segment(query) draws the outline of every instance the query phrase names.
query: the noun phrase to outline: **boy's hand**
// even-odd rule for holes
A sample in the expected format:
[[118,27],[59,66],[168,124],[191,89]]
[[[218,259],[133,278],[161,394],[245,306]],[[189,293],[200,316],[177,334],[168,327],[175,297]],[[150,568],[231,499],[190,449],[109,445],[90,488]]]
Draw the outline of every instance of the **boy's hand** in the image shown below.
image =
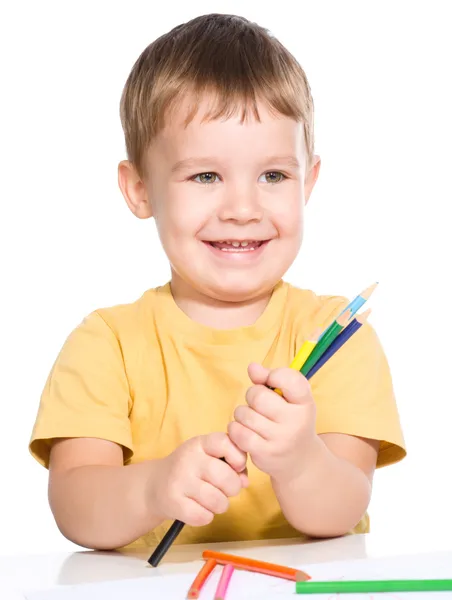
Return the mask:
[[[308,381],[300,372],[287,368],[271,370],[257,364],[251,364],[247,370],[254,385],[247,390],[246,397],[247,405],[238,406],[234,414],[234,421],[229,424],[228,431],[231,441],[244,452],[248,453],[255,466],[277,480],[289,479],[301,473],[308,461],[311,450],[317,447],[317,439],[315,427],[316,409]],[[282,397],[270,388],[278,388],[284,393]]]
[[[200,526],[209,524],[213,520],[214,515],[226,512],[229,505],[228,498],[238,495],[242,488],[248,486],[248,479],[246,473],[246,454],[237,448],[225,433],[215,433],[190,439],[177,448],[173,453],[160,461],[156,476],[149,484],[149,493],[156,510],[163,519],[177,519],[189,525]],[[225,462],[219,459],[224,458]]]

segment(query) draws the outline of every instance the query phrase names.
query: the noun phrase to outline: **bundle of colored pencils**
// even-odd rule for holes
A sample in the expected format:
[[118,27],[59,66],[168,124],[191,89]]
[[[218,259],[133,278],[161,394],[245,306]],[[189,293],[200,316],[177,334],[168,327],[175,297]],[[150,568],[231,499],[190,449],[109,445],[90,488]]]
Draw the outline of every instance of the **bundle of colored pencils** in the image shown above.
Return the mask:
[[[336,319],[322,332],[319,328],[306,340],[291,363],[290,368],[298,370],[309,380],[362,326],[370,314],[370,309],[360,315],[355,316],[358,311],[368,300],[379,283],[375,283],[366,289],[349,303]],[[154,567],[158,565],[184,526],[183,522],[175,520],[147,562]],[[281,389],[274,389],[277,394],[282,395]]]
[[[359,315],[355,316],[357,312],[368,300],[378,284],[379,283],[375,283],[358,295],[323,332],[319,328],[304,343],[291,363],[290,368],[300,371],[307,379],[311,379],[323,365],[330,360],[333,355],[356,333],[367,320],[370,313],[370,309]],[[277,394],[283,395],[280,389],[276,389]]]

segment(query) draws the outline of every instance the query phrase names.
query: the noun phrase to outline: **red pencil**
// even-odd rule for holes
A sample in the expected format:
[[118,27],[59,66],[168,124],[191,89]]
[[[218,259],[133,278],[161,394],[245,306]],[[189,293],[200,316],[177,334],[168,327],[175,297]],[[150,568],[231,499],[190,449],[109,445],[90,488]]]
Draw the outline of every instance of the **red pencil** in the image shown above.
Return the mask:
[[192,584],[188,592],[187,597],[189,599],[198,599],[202,587],[212,571],[213,571],[217,563],[214,559],[208,559],[205,563],[197,575]]

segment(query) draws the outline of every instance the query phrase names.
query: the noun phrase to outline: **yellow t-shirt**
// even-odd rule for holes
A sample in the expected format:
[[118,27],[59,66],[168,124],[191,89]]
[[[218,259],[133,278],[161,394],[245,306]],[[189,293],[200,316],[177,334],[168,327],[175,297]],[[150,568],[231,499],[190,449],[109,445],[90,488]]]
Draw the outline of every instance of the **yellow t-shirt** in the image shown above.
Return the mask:
[[[245,403],[245,391],[251,385],[246,369],[251,361],[273,368],[289,365],[302,343],[316,328],[328,326],[348,302],[342,297],[319,296],[281,281],[276,287],[264,312],[252,326],[228,330],[218,330],[193,322],[174,302],[169,284],[147,291],[137,302],[94,311],[68,337],[50,373],[43,392],[30,444],[31,454],[47,468],[52,438],[61,437],[94,437],[112,441],[123,446],[125,465],[166,456],[188,438],[216,431],[225,431],[237,405]],[[317,433],[336,432],[381,440],[378,467],[398,461],[405,456],[405,448],[387,361],[373,328],[366,323],[310,381],[317,408]],[[251,539],[303,537],[284,519],[268,476],[248,462],[250,485],[230,501],[228,513],[216,516],[209,526],[196,528],[186,526],[177,539],[177,544]],[[156,545],[171,524],[166,522],[135,542],[133,546]],[[368,531],[367,514],[353,532]]]

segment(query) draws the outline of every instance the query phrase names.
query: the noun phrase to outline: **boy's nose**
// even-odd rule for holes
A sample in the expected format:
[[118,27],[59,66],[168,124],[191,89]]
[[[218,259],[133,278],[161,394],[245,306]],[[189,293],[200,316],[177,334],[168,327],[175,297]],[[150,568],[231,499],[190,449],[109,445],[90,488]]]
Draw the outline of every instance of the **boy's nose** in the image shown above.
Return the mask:
[[253,221],[261,221],[263,217],[263,210],[258,200],[257,195],[252,192],[244,192],[240,193],[235,193],[228,195],[228,198],[224,200],[219,210],[219,219],[225,221],[234,221],[240,223],[245,223]]

